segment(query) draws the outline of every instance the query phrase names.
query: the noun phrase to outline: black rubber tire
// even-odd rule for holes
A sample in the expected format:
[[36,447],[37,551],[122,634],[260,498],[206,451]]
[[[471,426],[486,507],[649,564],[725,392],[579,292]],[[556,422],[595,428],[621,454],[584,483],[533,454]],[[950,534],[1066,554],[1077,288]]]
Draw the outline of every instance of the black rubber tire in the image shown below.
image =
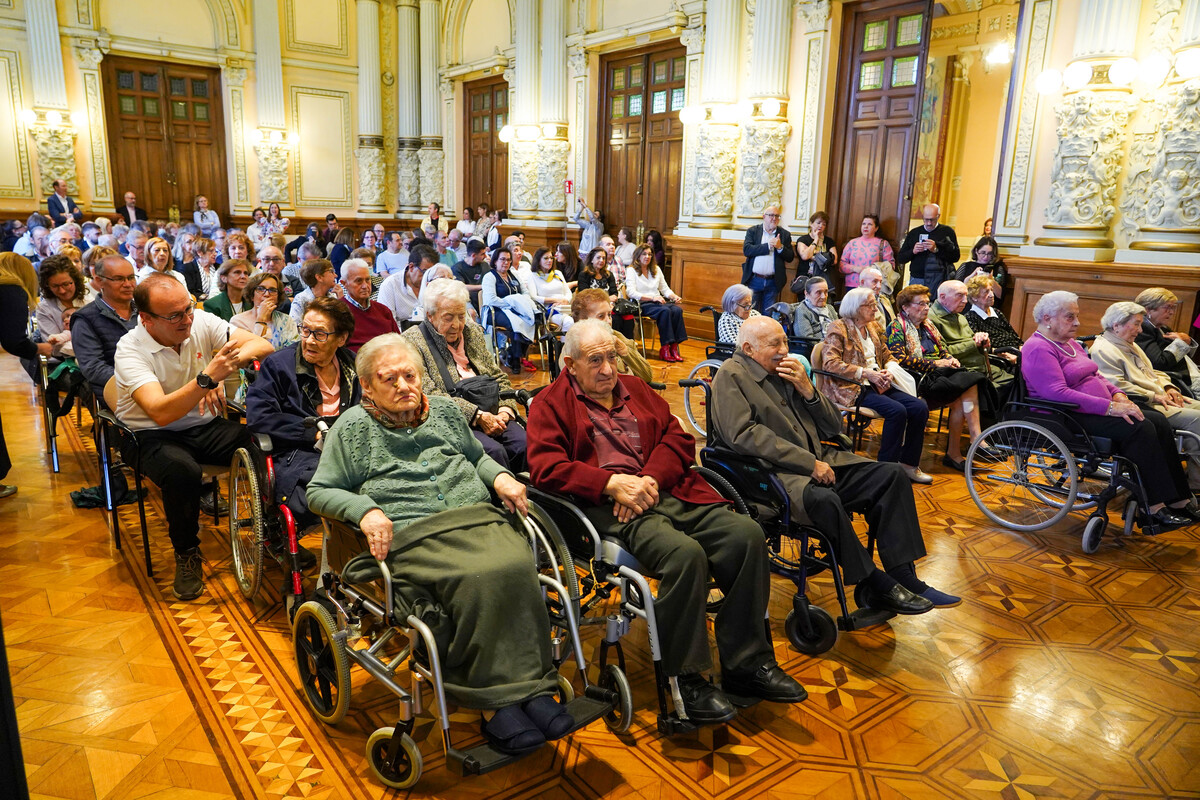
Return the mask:
[[785,632],[789,641],[795,649],[806,655],[817,656],[829,651],[837,641],[838,629],[832,616],[821,607],[814,605],[809,605],[809,617],[815,634],[811,638],[806,636],[802,629],[795,610],[790,611],[785,619]]
[[1092,516],[1087,519],[1082,537],[1082,548],[1084,553],[1089,554],[1095,553],[1098,549],[1103,535],[1108,524],[1108,520],[1104,517],[1096,516]]
[[602,671],[597,682],[600,687],[616,694],[614,709],[604,716],[605,723],[613,732],[624,733],[628,731],[633,721],[633,703],[631,686],[623,671],[616,664],[607,664]]
[[349,658],[343,640],[334,637],[337,630],[333,617],[325,607],[314,601],[303,603],[297,612],[293,627],[293,640],[299,678],[306,701],[316,717],[326,724],[335,725],[343,719],[349,707],[351,691]]
[[234,575],[239,588],[247,600],[253,600],[261,587],[265,541],[265,515],[261,490],[251,455],[247,449],[241,448],[234,453],[230,470],[228,528]]
[[1137,523],[1137,516],[1139,505],[1136,499],[1130,498],[1125,505],[1123,518],[1124,522],[1123,533],[1124,536],[1132,536]]

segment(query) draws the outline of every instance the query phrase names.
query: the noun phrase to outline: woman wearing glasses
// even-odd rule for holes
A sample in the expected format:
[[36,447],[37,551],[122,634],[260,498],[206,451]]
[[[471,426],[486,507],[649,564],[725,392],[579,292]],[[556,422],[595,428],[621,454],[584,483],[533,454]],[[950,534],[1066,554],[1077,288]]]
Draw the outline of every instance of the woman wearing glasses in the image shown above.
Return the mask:
[[253,308],[235,315],[230,321],[233,326],[247,330],[269,341],[277,351],[299,341],[300,336],[295,323],[290,316],[278,310],[282,294],[282,286],[281,279],[273,273],[261,271],[251,276],[245,287],[244,293],[249,296],[253,304]]
[[299,340],[263,359],[258,379],[249,386],[246,401],[247,425],[252,432],[270,434],[275,454],[276,500],[286,503],[298,520],[298,529],[316,521],[308,512],[306,488],[316,469],[320,453],[316,450],[317,430],[304,424],[307,418],[318,416],[329,421],[360,402],[361,388],[355,369],[355,356],[345,346],[354,329],[354,319],[345,303],[334,296],[317,297],[309,303],[299,328]]
[[760,316],[759,312],[753,309],[753,292],[746,286],[739,283],[731,286],[725,291],[722,300],[723,313],[719,319],[717,329],[718,341],[722,343],[735,344],[742,324],[746,319],[755,316]]

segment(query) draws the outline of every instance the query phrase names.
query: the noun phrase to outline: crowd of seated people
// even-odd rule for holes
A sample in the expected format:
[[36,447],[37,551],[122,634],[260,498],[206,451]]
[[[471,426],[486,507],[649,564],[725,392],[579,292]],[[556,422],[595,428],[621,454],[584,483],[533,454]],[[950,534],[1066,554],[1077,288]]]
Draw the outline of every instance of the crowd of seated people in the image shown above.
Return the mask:
[[[485,207],[450,228],[435,204],[415,234],[312,225],[293,244],[271,242],[290,226],[274,204],[256,216],[251,232],[223,229],[205,200],[187,226],[159,231],[136,216],[106,245],[104,228],[25,226],[33,257],[0,254],[0,345],[19,356],[75,357],[94,395],[135,431],[142,469],[160,489],[176,565],[173,595],[186,602],[205,591],[199,513],[222,505],[201,483],[202,465],[225,465],[253,431],[273,437],[277,497],[305,526],[323,516],[359,525],[371,552],[391,569],[401,613],[424,608],[437,635],[448,690],[459,704],[482,711],[481,732],[498,749],[522,754],[564,734],[571,724],[558,702],[547,618],[526,542],[509,515],[527,511],[525,488],[513,475],[527,468],[534,487],[573,497],[599,532],[618,538],[659,579],[657,605],[664,672],[675,679],[688,717],[701,724],[723,724],[753,700],[800,703],[805,688],[777,665],[765,617],[770,586],[767,546],[756,521],[735,512],[695,470],[695,443],[648,384],[654,373],[624,325],[639,314],[658,325],[662,362],[684,361],[678,345],[688,338],[678,297],[667,282],[661,235],[639,244],[628,227],[611,240],[600,227],[582,260],[567,242],[526,256],[520,235],[499,236],[502,215]],[[746,280],[726,290],[716,334],[733,350],[713,379],[710,414],[714,443],[770,463],[788,493],[796,520],[823,530],[862,606],[900,614],[920,614],[962,602],[917,576],[926,551],[911,485],[933,482],[921,468],[930,407],[950,411],[945,467],[964,470],[962,431],[979,441],[986,417],[995,417],[1019,366],[1030,397],[1074,403],[1084,429],[1109,439],[1141,472],[1152,520],[1163,530],[1200,521],[1200,453],[1181,465],[1173,431],[1200,433],[1200,380],[1191,339],[1169,329],[1179,298],[1162,288],[1110,306],[1089,354],[1078,336],[1078,298],[1051,291],[1032,310],[1038,331],[1025,342],[995,305],[1004,277],[993,240],[979,240],[969,262],[933,286],[895,286],[896,259],[871,214],[840,255],[821,213],[794,245],[772,208],[747,236]],[[530,371],[529,348],[546,330],[562,336],[561,372],[530,405],[527,429],[508,374]],[[825,443],[843,427],[842,409],[873,409],[883,420],[875,459]],[[805,271],[790,331],[754,307],[781,290],[778,269],[794,258]],[[246,426],[225,418],[223,382],[254,363],[260,368],[246,395]],[[822,343],[823,369],[837,376],[816,387],[803,360],[788,352],[790,334]],[[714,624],[717,662],[711,656],[705,615],[710,580],[725,594]],[[853,529],[849,512],[862,512],[877,548],[879,566]],[[32,314],[44,341],[35,343],[12,323]],[[829,297],[838,272],[851,278],[837,309]],[[504,329],[506,345],[495,354],[486,326]],[[311,417],[338,420],[320,442]],[[0,433],[0,480],[11,467]],[[302,547],[301,566],[312,568],[317,558]],[[584,206],[588,226],[602,218]]]

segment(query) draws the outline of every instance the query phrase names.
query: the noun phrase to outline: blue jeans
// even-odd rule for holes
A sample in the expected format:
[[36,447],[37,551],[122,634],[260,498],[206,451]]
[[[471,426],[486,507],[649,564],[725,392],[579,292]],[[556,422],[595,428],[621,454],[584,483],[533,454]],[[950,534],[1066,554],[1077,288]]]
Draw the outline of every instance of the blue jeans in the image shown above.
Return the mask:
[[752,291],[754,308],[761,314],[766,315],[767,309],[774,305],[779,295],[779,291],[776,285],[774,276],[752,275],[750,281],[747,285]]
[[924,277],[910,277],[909,285],[922,285],[929,288],[931,297],[936,301],[938,289],[943,281],[947,278],[946,271],[943,269],[932,268],[927,265]]

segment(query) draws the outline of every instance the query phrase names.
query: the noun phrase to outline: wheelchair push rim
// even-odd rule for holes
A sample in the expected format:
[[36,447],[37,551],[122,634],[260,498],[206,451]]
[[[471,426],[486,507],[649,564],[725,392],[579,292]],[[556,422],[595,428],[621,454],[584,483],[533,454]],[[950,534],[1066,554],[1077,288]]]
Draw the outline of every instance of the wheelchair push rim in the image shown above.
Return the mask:
[[265,540],[265,524],[263,500],[257,474],[249,451],[242,447],[234,453],[230,474],[228,528],[235,578],[241,591],[247,600],[253,600],[261,586]]
[[1048,528],[1063,519],[1074,508],[1078,486],[1078,475],[1074,457],[1061,439],[1040,426],[1022,421],[1006,421],[988,428],[971,446],[966,457],[965,476],[970,495],[981,512],[995,523],[1012,530],[1031,532]]
[[[699,387],[684,387],[683,392],[683,402],[686,416],[695,433],[700,437],[706,438],[708,433],[707,424],[707,391]],[[713,359],[703,361],[696,365],[687,377],[692,380],[700,380],[710,384],[723,362]]]

